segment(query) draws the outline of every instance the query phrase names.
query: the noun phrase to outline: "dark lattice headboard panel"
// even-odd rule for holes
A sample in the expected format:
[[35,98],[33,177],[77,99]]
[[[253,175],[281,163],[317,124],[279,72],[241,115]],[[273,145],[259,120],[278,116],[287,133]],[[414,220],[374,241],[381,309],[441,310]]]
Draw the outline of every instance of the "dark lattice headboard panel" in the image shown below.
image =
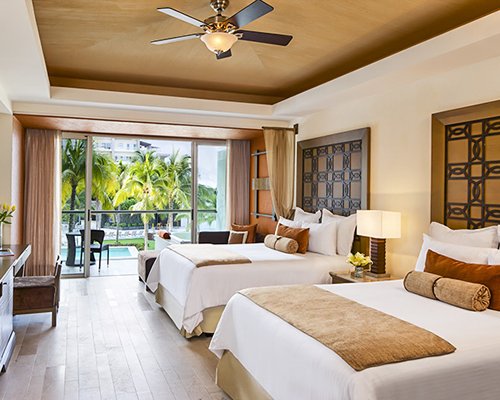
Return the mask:
[[369,167],[369,128],[363,128],[299,142],[297,146],[297,205],[307,211],[312,212],[325,208],[338,215],[350,215],[360,209],[368,209]]
[[500,117],[495,117],[447,125],[445,127],[445,186],[444,219],[445,224],[451,227],[473,229],[495,224],[500,224]]

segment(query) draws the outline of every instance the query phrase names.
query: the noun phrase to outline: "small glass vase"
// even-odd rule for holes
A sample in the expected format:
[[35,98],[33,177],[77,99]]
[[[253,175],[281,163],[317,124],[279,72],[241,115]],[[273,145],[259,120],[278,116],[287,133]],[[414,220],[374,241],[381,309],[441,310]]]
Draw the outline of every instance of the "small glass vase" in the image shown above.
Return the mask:
[[354,269],[354,274],[352,275],[356,278],[363,278],[364,276],[364,267],[362,266],[356,266]]
[[3,249],[3,224],[4,226],[3,222],[0,222],[0,249]]

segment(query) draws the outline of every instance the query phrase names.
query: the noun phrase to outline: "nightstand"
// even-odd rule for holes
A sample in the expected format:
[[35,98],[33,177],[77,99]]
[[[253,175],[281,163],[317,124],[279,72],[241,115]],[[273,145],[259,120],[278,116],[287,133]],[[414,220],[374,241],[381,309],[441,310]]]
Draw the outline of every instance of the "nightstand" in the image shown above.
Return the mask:
[[330,275],[332,278],[332,284],[349,283],[354,283],[375,282],[391,280],[397,280],[401,278],[389,277],[375,278],[370,276],[366,276],[366,275],[362,278],[356,278],[349,274],[338,274],[330,271]]

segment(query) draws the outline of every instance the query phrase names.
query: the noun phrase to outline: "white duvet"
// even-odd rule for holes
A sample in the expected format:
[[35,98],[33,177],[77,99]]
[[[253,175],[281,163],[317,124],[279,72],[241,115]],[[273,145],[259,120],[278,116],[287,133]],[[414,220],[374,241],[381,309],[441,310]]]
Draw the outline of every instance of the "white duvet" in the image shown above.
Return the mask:
[[235,295],[226,307],[210,345],[210,349],[220,358],[224,350],[230,350],[234,355],[272,397],[277,400],[340,400],[344,399],[361,400],[441,400],[500,399],[500,311],[473,312],[406,292],[400,280],[388,282],[329,285],[320,287],[412,323],[437,334],[458,348],[454,354],[380,366],[356,372],[331,350],[241,295]]
[[330,271],[334,271],[339,273],[346,272],[349,268],[344,256],[327,256],[309,252],[305,254],[286,254],[266,247],[262,244],[246,244],[244,245],[221,245],[226,249],[240,254],[249,258],[253,262],[248,264],[207,266],[207,267],[196,268],[192,262],[167,248],[161,252],[152,268],[147,280],[147,286],[155,292],[159,283],[170,292],[180,305],[184,307],[182,326],[190,333],[203,321],[202,311],[207,308],[225,305],[236,292],[244,288],[264,286],[295,284],[318,284],[331,282]]

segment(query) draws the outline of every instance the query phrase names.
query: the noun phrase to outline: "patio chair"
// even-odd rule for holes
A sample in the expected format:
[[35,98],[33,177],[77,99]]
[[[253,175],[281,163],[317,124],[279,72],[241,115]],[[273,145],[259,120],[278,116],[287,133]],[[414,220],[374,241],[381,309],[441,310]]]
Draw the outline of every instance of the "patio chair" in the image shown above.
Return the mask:
[[[91,254],[99,253],[99,262],[98,266],[99,272],[101,269],[101,260],[103,252],[107,252],[107,267],[109,267],[110,250],[109,245],[103,244],[105,236],[104,230],[91,230],[90,250]],[[80,230],[82,241],[81,252],[80,256],[82,260],[85,246],[85,230]]]

